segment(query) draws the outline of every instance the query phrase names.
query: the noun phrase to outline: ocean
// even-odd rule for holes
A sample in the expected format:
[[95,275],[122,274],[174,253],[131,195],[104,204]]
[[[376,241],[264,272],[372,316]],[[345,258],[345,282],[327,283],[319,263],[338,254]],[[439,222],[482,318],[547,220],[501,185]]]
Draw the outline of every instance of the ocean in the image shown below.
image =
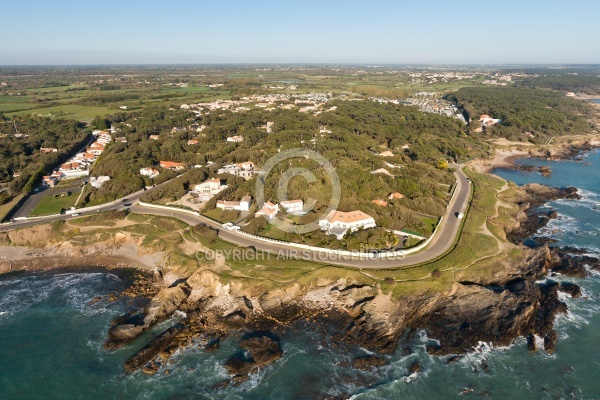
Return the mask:
[[[556,326],[559,336],[555,354],[549,356],[542,351],[530,355],[522,338],[509,347],[497,348],[484,344],[454,364],[447,364],[446,359],[427,355],[424,346],[434,342],[422,332],[411,343],[412,353],[406,355],[400,347],[397,353],[386,357],[389,363],[377,372],[356,371],[346,366],[355,356],[369,354],[358,348],[347,352],[322,346],[318,333],[303,329],[285,334],[282,340],[284,358],[262,370],[239,387],[213,391],[209,387],[229,377],[222,365],[237,348],[236,338],[226,339],[218,351],[209,354],[195,347],[177,352],[168,368],[151,377],[139,372],[123,375],[123,362],[145,344],[152,334],[168,327],[175,319],[164,322],[127,347],[113,352],[101,348],[112,319],[133,307],[132,300],[121,298],[114,302],[102,301],[88,306],[93,297],[124,289],[125,282],[115,274],[101,272],[87,273],[68,272],[51,275],[7,277],[0,281],[0,399],[310,399],[349,394],[354,399],[452,399],[472,398],[511,399],[600,399],[600,276],[596,275],[583,279],[566,279],[581,285],[585,295],[578,299],[562,296],[569,306],[569,314],[558,316]],[[600,254],[600,173],[600,152],[590,152],[583,157],[584,162],[528,160],[521,161],[529,164],[548,165],[553,172],[548,178],[536,173],[497,171],[498,175],[520,184],[536,182],[554,186],[576,186],[584,196],[578,201],[562,200],[548,203],[560,216],[542,231],[563,245],[586,247],[594,254]],[[421,363],[422,373],[408,376],[408,368],[416,359]]]

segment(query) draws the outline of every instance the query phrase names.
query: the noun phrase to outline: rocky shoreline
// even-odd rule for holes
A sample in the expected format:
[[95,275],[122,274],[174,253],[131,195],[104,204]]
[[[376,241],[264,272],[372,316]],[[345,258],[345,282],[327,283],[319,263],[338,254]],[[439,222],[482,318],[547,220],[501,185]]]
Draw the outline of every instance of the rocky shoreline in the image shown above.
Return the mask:
[[[178,349],[196,347],[208,352],[217,350],[225,337],[239,338],[239,350],[231,354],[223,366],[231,377],[206,389],[215,390],[231,385],[239,385],[260,369],[279,360],[282,355],[281,343],[298,329],[309,329],[321,333],[322,346],[344,350],[361,348],[371,351],[377,355],[358,357],[345,367],[364,371],[382,367],[387,362],[381,355],[394,353],[399,347],[410,353],[411,338],[422,329],[440,344],[427,346],[429,354],[448,357],[447,363],[456,362],[462,354],[475,350],[482,342],[497,346],[512,345],[517,338],[526,338],[529,351],[536,351],[537,337],[543,341],[543,351],[553,354],[557,338],[553,327],[556,314],[566,312],[566,304],[559,299],[559,291],[576,298],[581,296],[581,290],[573,283],[551,281],[554,275],[585,277],[590,269],[600,270],[600,261],[578,249],[548,247],[547,243],[540,242],[532,248],[522,247],[522,258],[495,275],[469,280],[459,279],[444,291],[410,294],[396,300],[384,295],[377,285],[366,285],[344,277],[336,280],[318,279],[305,286],[295,283],[270,291],[257,285],[233,279],[225,281],[215,273],[202,269],[185,278],[174,280],[163,275],[157,267],[153,273],[138,274],[133,283],[122,295],[139,298],[139,307],[113,320],[103,347],[113,350],[126,346],[155,325],[168,319],[177,321],[154,337],[123,364],[127,374],[141,369],[146,374],[167,373],[169,359]],[[558,198],[579,199],[576,188],[553,188],[532,184],[523,187],[515,201],[520,208],[516,223],[505,233],[510,241],[520,244],[556,216],[551,212],[538,210],[539,205]],[[31,253],[26,257],[14,257],[0,265],[0,272],[7,272],[6,263],[20,271],[37,272],[69,267],[89,272],[89,265],[117,269],[132,266],[131,261],[118,256],[36,257]],[[406,374],[419,374],[418,360],[407,370]]]
[[[222,284],[218,276],[208,271],[199,271],[187,279],[162,290],[143,308],[116,319],[108,334],[104,347],[111,349],[122,347],[156,323],[165,320],[178,310],[187,315],[158,336],[125,363],[127,372],[142,368],[148,374],[156,373],[177,349],[194,345],[213,352],[225,336],[241,337],[239,352],[231,355],[225,365],[232,379],[218,383],[213,389],[242,384],[254,371],[277,361],[281,355],[280,341],[300,326],[310,325],[312,329],[323,333],[323,345],[338,348],[360,347],[381,355],[393,353],[400,346],[405,346],[416,332],[424,329],[430,338],[439,340],[439,345],[431,345],[426,349],[431,355],[450,356],[449,363],[475,348],[482,342],[498,346],[511,345],[518,337],[526,337],[529,351],[536,351],[536,336],[543,340],[543,351],[554,353],[557,335],[553,328],[555,315],[566,312],[566,304],[559,299],[559,291],[576,298],[582,295],[577,284],[547,279],[557,275],[580,277],[588,275],[588,268],[600,270],[600,260],[581,254],[579,249],[541,247],[524,250],[521,261],[507,269],[502,275],[476,281],[457,281],[447,291],[410,295],[388,305],[383,313],[379,304],[382,296],[377,287],[345,280],[316,282],[304,288],[298,285],[271,292],[233,282]],[[536,207],[550,200],[561,198],[579,199],[576,188],[549,188],[542,185],[528,185],[521,191],[519,223],[506,233],[514,243],[520,243],[553,217],[535,214]],[[380,356],[358,357],[350,366],[362,370],[381,367],[386,362]],[[416,364],[408,373],[417,373],[419,368]]]

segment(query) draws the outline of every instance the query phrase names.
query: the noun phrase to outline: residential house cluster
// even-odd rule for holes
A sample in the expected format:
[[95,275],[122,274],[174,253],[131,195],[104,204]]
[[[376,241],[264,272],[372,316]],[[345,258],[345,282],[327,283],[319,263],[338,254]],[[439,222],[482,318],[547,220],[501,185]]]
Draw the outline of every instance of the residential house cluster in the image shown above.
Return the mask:
[[[92,131],[95,139],[91,145],[85,150],[78,153],[66,162],[62,164],[49,175],[43,177],[42,185],[45,187],[54,187],[61,179],[88,176],[91,165],[95,162],[98,156],[102,154],[106,145],[112,141],[110,133],[103,131]],[[54,152],[55,148],[41,148],[40,151],[45,152]],[[107,179],[103,179],[99,185],[101,185]]]

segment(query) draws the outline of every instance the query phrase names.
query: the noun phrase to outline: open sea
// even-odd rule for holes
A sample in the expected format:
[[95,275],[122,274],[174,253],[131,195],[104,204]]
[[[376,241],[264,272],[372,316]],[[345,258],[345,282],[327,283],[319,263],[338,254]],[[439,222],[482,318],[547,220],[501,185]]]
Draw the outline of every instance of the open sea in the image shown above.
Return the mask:
[[[123,289],[125,284],[117,275],[96,272],[14,277],[0,279],[0,399],[309,399],[348,394],[354,399],[455,399],[480,398],[503,399],[600,399],[600,275],[583,279],[568,279],[583,287],[584,296],[578,300],[564,296],[570,313],[558,317],[556,325],[560,338],[553,356],[540,351],[530,355],[522,338],[509,347],[495,348],[485,344],[456,363],[447,365],[445,359],[426,355],[425,346],[432,342],[423,332],[411,342],[412,354],[398,353],[387,357],[390,363],[376,372],[356,372],[342,363],[367,352],[359,349],[348,352],[322,347],[318,333],[303,331],[284,335],[282,339],[283,358],[260,372],[239,387],[213,391],[207,387],[228,378],[222,363],[238,349],[235,337],[224,341],[218,351],[208,354],[194,347],[176,353],[170,366],[151,377],[139,372],[129,375],[123,375],[123,362],[145,344],[151,335],[169,326],[175,320],[167,321],[125,348],[111,353],[103,349],[102,344],[111,320],[132,306],[131,300],[122,298],[112,303],[102,301],[91,306],[87,304],[94,297]],[[584,155],[584,162],[525,160],[528,164],[547,165],[554,171],[549,178],[536,173],[524,174],[519,172],[497,171],[498,175],[521,184],[537,182],[553,186],[576,186],[583,194],[583,199],[576,201],[559,200],[546,205],[557,210],[560,215],[543,232],[558,240],[559,244],[589,248],[594,255],[600,252],[600,151]],[[422,373],[407,376],[408,367],[415,359],[421,363]],[[482,362],[490,369],[484,373]]]

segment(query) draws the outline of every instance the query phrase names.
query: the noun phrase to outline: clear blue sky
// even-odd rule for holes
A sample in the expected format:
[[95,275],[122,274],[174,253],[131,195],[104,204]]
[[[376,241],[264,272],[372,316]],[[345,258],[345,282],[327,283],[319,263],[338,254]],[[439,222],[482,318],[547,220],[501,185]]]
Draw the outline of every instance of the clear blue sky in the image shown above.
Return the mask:
[[78,1],[56,0],[4,0],[0,28],[0,64],[97,64],[134,63],[361,63],[372,64],[395,63],[479,64],[490,63],[600,63],[600,0],[499,0],[495,1],[449,0],[365,0],[361,1],[313,0],[212,0],[146,1],[132,0]]

